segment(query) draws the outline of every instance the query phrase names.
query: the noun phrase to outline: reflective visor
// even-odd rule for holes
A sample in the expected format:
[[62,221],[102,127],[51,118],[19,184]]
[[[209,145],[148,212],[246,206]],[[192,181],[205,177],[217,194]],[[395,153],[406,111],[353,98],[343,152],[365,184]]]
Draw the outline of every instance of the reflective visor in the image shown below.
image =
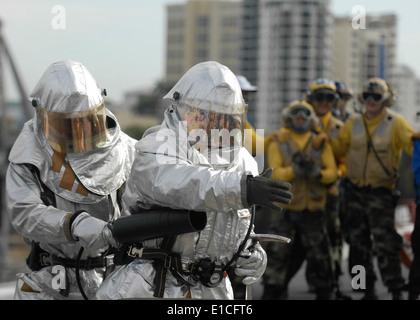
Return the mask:
[[188,141],[200,141],[200,144],[209,146],[222,148],[227,147],[242,147],[244,140],[244,131],[246,124],[246,105],[243,109],[243,112],[233,114],[221,113],[184,105],[180,111],[184,120],[187,122]]
[[104,145],[107,140],[106,113],[105,105],[102,104],[93,109],[76,113],[63,113],[48,111],[41,108],[37,108],[37,115],[42,127],[45,136],[54,150],[64,153],[75,153],[91,151]]

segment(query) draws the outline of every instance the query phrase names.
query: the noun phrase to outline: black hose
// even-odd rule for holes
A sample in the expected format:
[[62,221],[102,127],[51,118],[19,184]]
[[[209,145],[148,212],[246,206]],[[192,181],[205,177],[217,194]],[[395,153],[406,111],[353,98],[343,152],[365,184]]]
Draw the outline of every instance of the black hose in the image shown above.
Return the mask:
[[80,278],[80,270],[79,266],[82,254],[83,254],[84,249],[85,248],[81,247],[78,254],[76,262],[76,266],[75,271],[77,284],[80,291],[84,299],[85,300],[89,300],[83,289]]

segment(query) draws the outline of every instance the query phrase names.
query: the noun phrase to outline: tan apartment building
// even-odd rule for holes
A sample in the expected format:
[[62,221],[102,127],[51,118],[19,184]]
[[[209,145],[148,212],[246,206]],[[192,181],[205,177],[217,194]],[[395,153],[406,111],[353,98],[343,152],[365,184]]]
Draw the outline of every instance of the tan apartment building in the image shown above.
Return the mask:
[[211,60],[217,61],[227,66],[235,73],[240,72],[241,29],[240,25],[241,21],[241,1],[201,0],[189,0],[184,4],[171,4],[166,6],[167,19],[166,50],[166,81],[175,83],[190,67],[200,62]]
[[362,84],[370,77],[382,77],[392,84],[395,80],[396,54],[396,45],[397,41],[396,37],[397,17],[394,15],[368,15],[366,18],[366,28],[362,29],[352,28],[352,17],[338,17],[334,19],[333,34],[333,59],[332,76],[343,81],[357,93],[361,88]]

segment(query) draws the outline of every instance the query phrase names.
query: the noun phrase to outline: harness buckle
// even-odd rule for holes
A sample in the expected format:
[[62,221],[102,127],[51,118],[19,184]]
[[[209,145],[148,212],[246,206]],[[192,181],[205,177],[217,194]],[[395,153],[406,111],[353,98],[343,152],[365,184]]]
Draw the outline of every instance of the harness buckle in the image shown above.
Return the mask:
[[142,257],[144,248],[143,247],[139,248],[134,244],[133,244],[128,247],[127,254],[128,256],[134,258],[138,258]]
[[105,257],[105,266],[106,264],[105,278],[108,277],[111,272],[115,269],[114,254],[110,254],[106,256]]
[[110,254],[106,256],[105,257],[105,263],[107,268],[113,265],[114,265],[114,254]]
[[40,253],[39,256],[39,260],[42,267],[53,265],[53,261],[51,255],[48,253]]
[[169,255],[165,257],[164,263],[164,267],[167,269],[169,269],[172,265],[172,257]]

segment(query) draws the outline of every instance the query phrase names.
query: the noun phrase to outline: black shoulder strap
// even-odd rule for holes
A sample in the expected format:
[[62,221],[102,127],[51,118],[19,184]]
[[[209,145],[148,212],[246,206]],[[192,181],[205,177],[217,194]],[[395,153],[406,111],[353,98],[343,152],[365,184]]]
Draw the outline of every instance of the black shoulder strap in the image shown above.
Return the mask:
[[383,163],[376,150],[373,144],[372,138],[369,132],[367,124],[363,114],[361,116],[365,129],[367,137],[367,140],[368,148],[370,148],[373,152],[377,160],[386,174],[390,177],[392,177],[393,176],[389,170],[388,169]]
[[[168,268],[166,265],[166,258],[164,261],[156,260],[155,259],[153,264],[155,268],[156,272],[154,279],[155,288],[154,291],[154,297],[161,298],[163,298],[165,286],[166,279],[166,275],[168,270]],[[174,244],[176,237],[177,236],[169,236],[171,237],[167,237],[163,238],[161,245],[161,249],[163,249],[170,252]]]
[[50,205],[56,207],[56,204],[55,195],[41,180],[39,171],[37,167],[31,164],[26,164],[29,169],[33,173],[37,180],[41,190],[41,199],[47,207],[48,206]]

